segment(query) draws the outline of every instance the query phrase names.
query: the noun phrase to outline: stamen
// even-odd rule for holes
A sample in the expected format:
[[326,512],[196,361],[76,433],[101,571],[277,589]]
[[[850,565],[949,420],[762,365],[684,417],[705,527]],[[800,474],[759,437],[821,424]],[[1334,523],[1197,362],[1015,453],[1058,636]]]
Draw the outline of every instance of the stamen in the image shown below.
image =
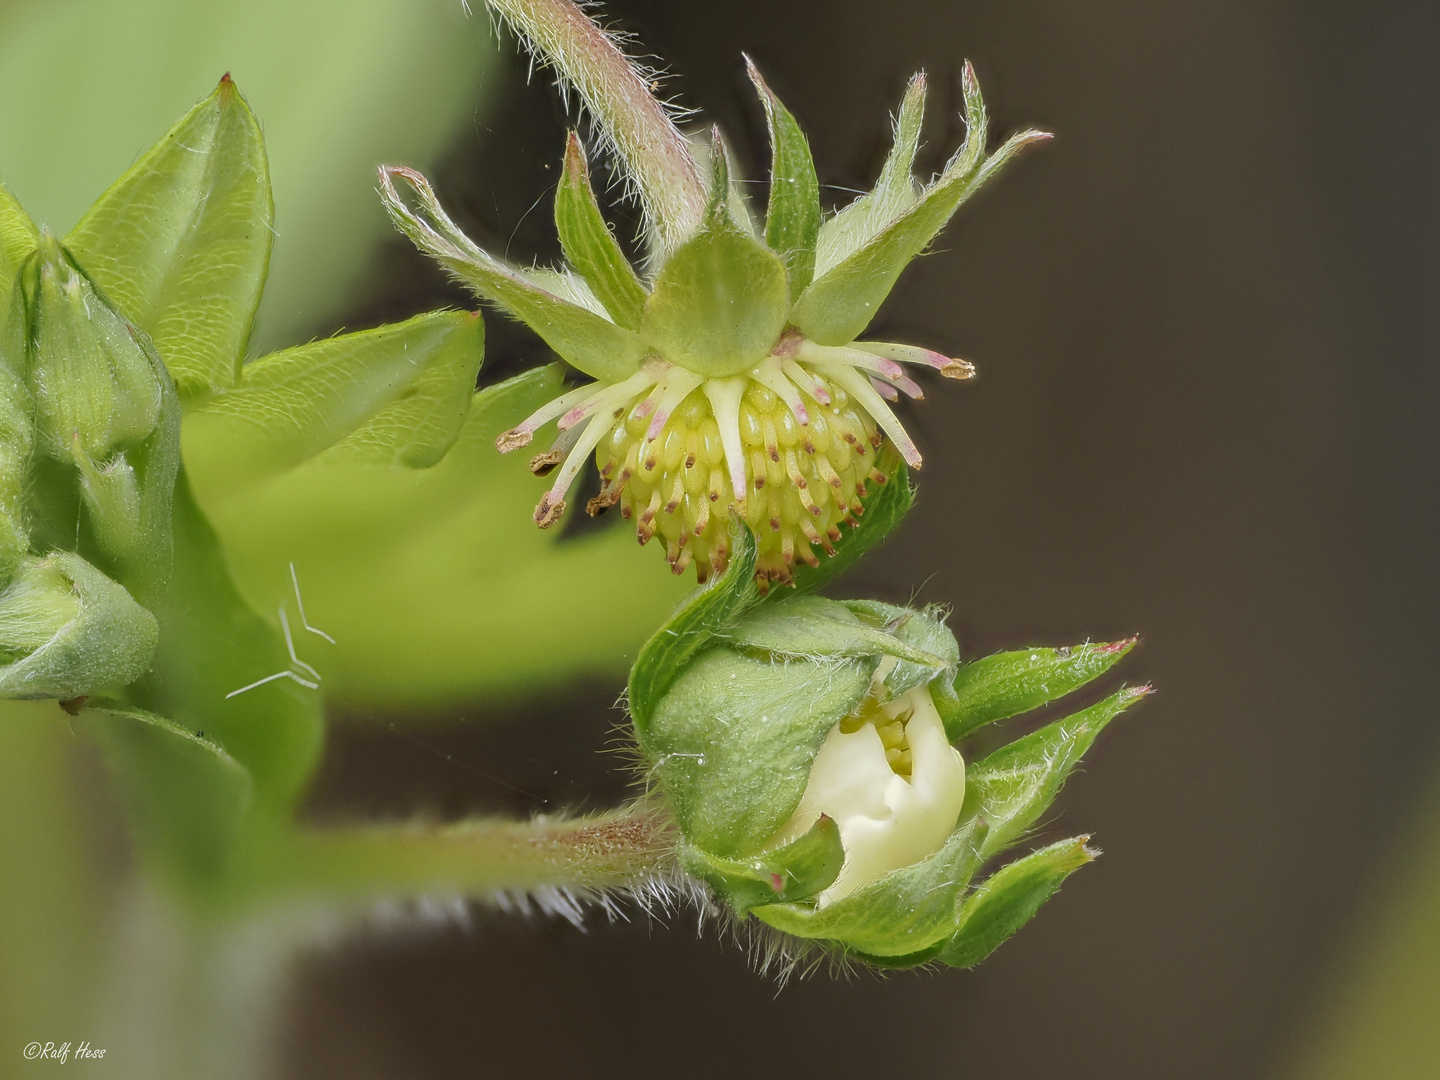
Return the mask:
[[762,361],[751,373],[752,379],[769,389],[787,405],[801,425],[809,425],[809,414],[796,387],[784,373],[779,359],[771,355]]
[[656,379],[655,373],[643,367],[627,379],[607,387],[583,403],[567,411],[557,423],[562,430],[575,426],[589,416],[602,414],[606,410],[621,404],[629,404],[639,393],[652,385]]
[[546,423],[564,413],[578,403],[604,390],[599,383],[589,383],[576,388],[548,402],[518,426],[497,436],[496,445],[501,454],[529,445],[535,432]]
[[976,370],[973,364],[965,360],[947,357],[940,353],[914,346],[867,341],[854,343],[855,349],[873,353],[898,362],[924,365],[938,370],[946,377],[954,379],[967,379],[973,377]]
[[537,476],[546,476],[563,460],[579,438],[582,428],[571,428],[559,433],[548,451],[533,457],[529,464],[530,471]]
[[788,357],[782,361],[782,370],[792,381],[811,396],[818,404],[827,405],[832,404],[832,397],[823,381],[813,373],[802,367],[792,358]]
[[677,406],[695,389],[705,381],[702,376],[676,367],[669,375],[646,434],[647,438],[653,440],[660,434]]
[[826,365],[825,374],[846,388],[885,431],[910,467],[920,469],[923,460],[917,448],[906,432],[899,420],[870,385],[866,377],[855,370],[839,364]]

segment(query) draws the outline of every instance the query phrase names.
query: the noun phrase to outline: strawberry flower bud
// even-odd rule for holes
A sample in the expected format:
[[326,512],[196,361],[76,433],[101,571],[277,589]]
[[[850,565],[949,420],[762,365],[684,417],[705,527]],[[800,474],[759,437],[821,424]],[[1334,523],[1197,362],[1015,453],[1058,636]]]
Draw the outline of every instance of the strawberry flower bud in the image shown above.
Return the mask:
[[[555,474],[533,517],[542,529],[560,521],[587,458],[595,457],[602,488],[585,506],[593,516],[617,504],[643,544],[658,537],[676,574],[693,565],[701,583],[728,566],[727,518],[734,508],[760,544],[755,570],[762,582],[794,583],[796,570],[835,553],[843,524],[856,524],[875,488],[902,467],[919,468],[923,457],[888,403],[923,393],[911,372],[924,367],[961,380],[974,374],[970,364],[913,346],[858,340],[906,265],[926,248],[964,200],[1022,146],[1046,135],[1025,131],[986,156],[987,117],[972,68],[964,67],[966,141],[935,181],[920,185],[911,175],[926,94],[924,76],[914,78],[896,121],[895,145],[874,190],[827,219],[821,212],[818,183],[806,136],[751,64],[749,69],[768,118],[773,156],[764,228],[757,227],[717,130],[704,156],[676,130],[635,66],[584,12],[563,0],[491,0],[491,6],[582,95],[639,197],[653,256],[641,273],[631,266],[600,214],[578,137],[570,136],[554,213],[567,264],[557,270],[512,266],[475,246],[448,217],[424,177],[407,168],[381,167],[381,195],[396,225],[481,297],[532,327],[567,363],[598,380],[565,393],[498,437],[501,453],[528,447],[543,427],[555,424],[554,441],[530,461],[536,475]],[[709,156],[708,185],[696,160]]]
[[835,601],[807,595],[763,600],[751,578],[758,545],[739,522],[730,532],[736,556],[724,575],[692,597],[643,649],[631,674],[629,701],[648,778],[664,794],[682,835],[680,863],[738,915],[850,957],[883,966],[910,966],[934,960],[962,967],[977,963],[1035,912],[1068,874],[1094,856],[1082,837],[1043,849],[999,869],[979,886],[971,884],[986,862],[1018,841],[1048,806],[1081,753],[1109,720],[1146,691],[1125,691],[969,763],[953,744],[961,734],[1027,709],[1102,673],[1133,644],[1007,654],[965,663],[940,611],[909,609],[872,601]]

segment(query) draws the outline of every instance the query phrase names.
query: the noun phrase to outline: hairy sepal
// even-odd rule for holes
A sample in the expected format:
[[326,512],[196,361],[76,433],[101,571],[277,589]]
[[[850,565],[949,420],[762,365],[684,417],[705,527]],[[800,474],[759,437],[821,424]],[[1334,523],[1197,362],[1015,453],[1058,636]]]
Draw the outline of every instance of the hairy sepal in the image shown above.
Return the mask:
[[768,247],[782,255],[788,269],[790,295],[799,296],[812,280],[815,268],[816,247],[821,221],[818,180],[808,142],[795,119],[765,82],[752,61],[747,57],[747,69],[765,110],[772,151],[771,173],[764,239]]
[[955,830],[940,850],[921,862],[902,868],[822,908],[804,904],[777,904],[755,909],[755,915],[769,925],[797,937],[824,940],[869,958],[906,958],[906,964],[925,962],[934,946],[953,936],[957,928],[961,904],[969,882],[981,863],[979,852],[985,836],[985,822],[972,819]]
[[794,841],[778,848],[745,858],[723,858],[688,843],[682,843],[679,853],[680,865],[689,873],[705,882],[742,917],[756,906],[803,900],[825,889],[835,881],[843,865],[844,853],[838,828],[833,819],[822,815],[811,829]]
[[555,199],[555,222],[566,260],[585,280],[616,323],[630,330],[639,330],[647,293],[604,219],[591,186],[584,152],[577,134],[572,131],[568,137],[562,176]]
[[1003,747],[967,768],[965,815],[976,815],[989,822],[990,830],[981,854],[986,859],[1016,842],[1052,803],[1068,775],[1094,740],[1110,721],[1149,692],[1145,687],[1123,690],[1087,709],[1046,726]]
[[1104,674],[1133,648],[1137,639],[1132,638],[1112,643],[1087,643],[1066,649],[1032,648],[995,654],[962,665],[945,695],[937,694],[936,701],[950,741],[955,742],[986,725],[1031,711],[1070,693]]
[[[382,198],[396,226],[415,244],[436,259],[480,297],[495,304],[534,330],[556,353],[579,370],[605,382],[621,381],[635,372],[645,352],[640,336],[586,306],[579,305],[536,283],[547,278],[511,267],[477,247],[446,215],[425,178],[415,170],[383,165],[379,171]],[[401,197],[394,183],[397,176],[415,191],[421,212],[413,211]]]
[[1093,860],[1098,853],[1087,846],[1089,838],[1083,836],[1059,841],[1006,865],[977,887],[960,908],[960,927],[953,936],[936,954],[935,959],[955,968],[971,968],[989,957],[996,948],[1030,921],[1070,874]]
[[1014,136],[982,162],[986,133],[986,114],[973,71],[967,64],[964,83],[967,130],[966,143],[937,180],[907,210],[818,277],[797,300],[790,318],[808,337],[822,345],[843,345],[857,338],[874,317],[904,268],[929,245],[962,203],[1024,145],[1048,137],[1044,132],[1026,131]]
[[645,307],[642,329],[646,342],[670,361],[706,377],[723,378],[744,373],[770,354],[785,326],[790,297],[785,260],[737,224],[728,204],[729,182],[725,150],[718,140],[712,152],[712,203],[701,229],[668,257],[658,273]]

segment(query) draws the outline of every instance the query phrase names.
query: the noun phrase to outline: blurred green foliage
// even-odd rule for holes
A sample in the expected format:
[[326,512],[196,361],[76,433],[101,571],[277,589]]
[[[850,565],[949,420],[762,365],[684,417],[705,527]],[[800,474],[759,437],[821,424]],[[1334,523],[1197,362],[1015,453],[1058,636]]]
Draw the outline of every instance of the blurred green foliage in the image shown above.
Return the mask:
[[270,279],[251,349],[255,354],[288,344],[326,320],[365,270],[371,246],[390,228],[373,190],[374,166],[382,159],[428,165],[476,109],[486,75],[498,56],[485,18],[468,18],[458,0],[233,0],[223,3],[165,0],[8,0],[0,5],[0,172],[32,217],[63,235],[97,196],[228,70],[263,123],[277,208]]

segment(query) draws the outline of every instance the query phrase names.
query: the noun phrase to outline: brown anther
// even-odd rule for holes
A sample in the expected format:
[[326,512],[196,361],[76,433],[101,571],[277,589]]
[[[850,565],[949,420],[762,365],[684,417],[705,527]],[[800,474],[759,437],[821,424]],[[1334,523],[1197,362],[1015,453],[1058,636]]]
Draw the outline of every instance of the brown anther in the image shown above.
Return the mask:
[[684,461],[683,467],[688,470],[694,467],[697,459],[696,454],[692,452],[688,454]]
[[888,481],[888,477],[877,469],[873,469],[869,475],[869,479],[879,485],[885,485]]
[[949,359],[940,368],[941,374],[945,377],[953,379],[967,379],[973,377],[976,372],[975,366],[967,361],[956,359]]
[[496,438],[497,451],[503,454],[529,445],[533,438],[533,433],[516,428],[504,432]]
[[566,507],[566,502],[562,499],[551,502],[551,493],[547,492],[540,501],[534,513],[535,524],[542,529],[551,527],[562,515]]
[[543,477],[551,472],[563,459],[564,455],[562,451],[553,449],[544,453],[534,456],[529,463],[529,469],[534,475]]
[[878,430],[871,433],[869,437],[869,441],[874,448],[879,449],[883,442],[883,435]]
[[806,454],[813,455],[817,452],[813,442],[807,438],[802,444],[802,448]]

